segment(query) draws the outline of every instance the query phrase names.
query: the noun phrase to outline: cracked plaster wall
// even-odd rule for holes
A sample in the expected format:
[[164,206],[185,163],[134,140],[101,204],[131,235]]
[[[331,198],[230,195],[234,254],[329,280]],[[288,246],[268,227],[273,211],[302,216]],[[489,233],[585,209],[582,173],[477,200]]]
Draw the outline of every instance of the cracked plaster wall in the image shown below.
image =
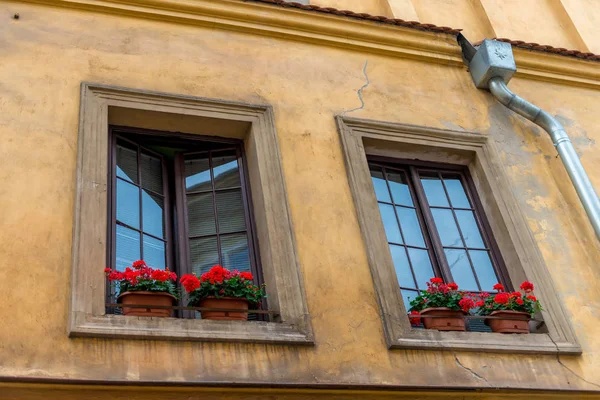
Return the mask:
[[[599,246],[550,141],[538,128],[494,102],[487,93],[475,90],[465,69],[236,33],[6,2],[0,4],[4,21],[0,25],[0,76],[10,78],[0,80],[0,228],[0,294],[0,376],[126,380],[273,382],[431,386],[487,388],[600,389],[600,316]],[[174,93],[273,105],[291,210],[316,342],[314,347],[89,339],[68,339],[66,333],[79,99],[79,82],[86,81]],[[581,357],[387,350],[365,252],[355,214],[333,115],[341,115],[442,128],[446,127],[488,133],[498,145],[510,181],[573,322],[584,352]],[[514,78],[510,88],[565,121],[595,186],[600,187],[597,116],[600,111],[598,91]],[[16,12],[22,16],[18,21],[5,19]]]

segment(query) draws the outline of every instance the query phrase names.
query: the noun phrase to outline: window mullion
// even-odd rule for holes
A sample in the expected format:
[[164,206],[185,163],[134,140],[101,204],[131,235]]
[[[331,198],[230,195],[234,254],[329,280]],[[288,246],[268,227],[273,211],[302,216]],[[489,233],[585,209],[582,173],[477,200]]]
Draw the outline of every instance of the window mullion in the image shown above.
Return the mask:
[[414,166],[409,166],[410,174],[419,207],[425,221],[426,230],[431,242],[434,254],[437,261],[436,266],[436,272],[447,282],[452,282],[453,280],[452,276],[437,229],[422,186],[418,172]]

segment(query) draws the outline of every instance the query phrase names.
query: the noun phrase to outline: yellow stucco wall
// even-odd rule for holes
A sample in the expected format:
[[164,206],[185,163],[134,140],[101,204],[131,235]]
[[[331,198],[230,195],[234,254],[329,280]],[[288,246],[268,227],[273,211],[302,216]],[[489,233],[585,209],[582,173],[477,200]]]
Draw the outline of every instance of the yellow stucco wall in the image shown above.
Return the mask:
[[[475,89],[465,68],[232,31],[3,0],[0,27],[0,244],[0,376],[69,379],[191,382],[286,382],[320,384],[350,384],[578,390],[600,390],[600,270],[600,248],[554,148],[544,132],[500,106],[488,93]],[[315,347],[67,338],[67,321],[80,85],[84,81],[172,93],[273,105],[294,228],[316,342]],[[345,112],[348,116],[442,128],[462,129],[490,134],[499,147],[514,192],[534,234],[584,350],[582,356],[507,355],[460,352],[387,350],[366,256],[348,184],[334,117]],[[515,77],[509,87],[562,120],[571,135],[595,186],[599,188],[600,91],[596,88]],[[364,66],[370,83],[363,90],[363,108],[356,92],[365,84]]]

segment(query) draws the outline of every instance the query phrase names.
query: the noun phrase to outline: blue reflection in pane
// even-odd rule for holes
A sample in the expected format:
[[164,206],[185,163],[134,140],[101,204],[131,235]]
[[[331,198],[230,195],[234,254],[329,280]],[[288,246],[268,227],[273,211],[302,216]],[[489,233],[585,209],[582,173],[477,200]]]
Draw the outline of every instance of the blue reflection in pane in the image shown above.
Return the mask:
[[391,202],[391,200],[385,179],[383,178],[383,174],[380,170],[371,169],[371,175],[374,188],[377,200],[385,202]]
[[131,267],[132,263],[140,259],[140,233],[117,224],[116,229],[116,270],[123,271],[127,267]]
[[399,228],[397,222],[396,217],[394,213],[393,206],[379,203],[379,207],[387,238],[389,242],[403,244]]
[[139,220],[139,188],[131,184],[118,179],[117,178],[116,199],[116,219],[132,227],[139,229],[140,225]]
[[431,209],[438,232],[443,246],[454,247],[464,247],[451,210],[447,209]]
[[401,290],[401,293],[404,304],[407,312],[408,312],[411,306],[410,305],[410,301],[415,299],[417,297],[418,293],[417,291],[409,290]]
[[474,213],[471,211],[459,210],[455,210],[456,216],[464,239],[467,247],[474,248],[485,248],[485,246],[474,216]]
[[490,259],[488,251],[474,250],[469,250],[469,254],[473,263],[479,282],[481,286],[481,290],[486,291],[493,291],[493,286],[500,281],[499,280],[495,272]]
[[460,289],[470,291],[477,291],[479,290],[475,279],[465,250],[459,249],[443,249],[447,258],[448,264],[455,283],[459,286]]
[[396,204],[408,206],[413,206],[413,203],[408,185],[404,174],[397,172],[388,172],[388,179],[395,205]]
[[238,163],[236,155],[214,156],[213,157],[213,174],[216,188],[221,188],[236,187],[240,186],[240,177],[238,169]]
[[160,238],[164,238],[164,233],[163,224],[164,220],[163,215],[164,202],[161,197],[149,194],[145,191],[142,191],[142,206],[143,228],[144,232]]
[[396,207],[396,209],[406,244],[421,247],[425,247],[425,243],[415,209],[409,208],[400,207]]
[[433,177],[425,176],[421,175],[421,182],[426,195],[427,200],[430,206],[435,206],[448,207],[449,205],[441,180],[437,177]]
[[435,276],[429,255],[428,251],[419,249],[409,248],[408,250],[410,258],[416,278],[418,287],[420,290],[426,289],[426,284],[431,278]]
[[144,261],[151,267],[155,269],[165,269],[166,265],[165,254],[165,243],[161,241],[146,235],[143,235],[143,239]]
[[458,178],[444,178],[444,182],[453,207],[458,208],[472,208],[467,197],[464,189],[461,182]]
[[403,246],[389,245],[398,281],[399,285],[403,287],[416,288],[412,274],[410,270],[409,262],[407,257],[405,248]]
[[212,190],[212,186],[208,156],[190,156],[190,160],[186,158],[184,165],[184,169],[186,188],[187,191],[201,191]]

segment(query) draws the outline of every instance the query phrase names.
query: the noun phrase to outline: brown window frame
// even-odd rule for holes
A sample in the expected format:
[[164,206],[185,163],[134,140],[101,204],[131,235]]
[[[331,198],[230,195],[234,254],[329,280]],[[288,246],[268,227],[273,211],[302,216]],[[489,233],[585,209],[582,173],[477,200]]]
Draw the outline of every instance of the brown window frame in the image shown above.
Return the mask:
[[[467,249],[474,249],[467,246],[454,210],[468,210],[473,212],[483,240],[485,247],[477,250],[484,250],[489,252],[491,263],[498,280],[510,291],[514,290],[505,264],[488,222],[471,175],[468,168],[463,165],[429,162],[416,160],[397,159],[389,157],[368,155],[367,160],[369,167],[374,166],[387,170],[392,170],[403,173],[406,178],[426,247],[436,277],[441,277],[447,282],[453,282],[454,280],[443,248],[455,248],[465,250],[479,290],[474,292],[483,292],[480,282]],[[449,199],[449,194],[441,176],[452,175],[459,177],[472,208],[453,207],[450,201],[448,207],[429,206],[420,177],[419,172],[435,173],[440,177],[446,195]],[[450,209],[454,218],[462,243],[467,247],[452,247],[442,245],[439,233],[430,208],[439,208]],[[423,290],[418,285],[412,263],[409,256],[408,260],[411,271],[418,290]],[[391,203],[384,203],[393,205],[395,215],[397,206],[404,206],[395,204],[394,200],[390,195]],[[387,174],[383,173],[389,191],[390,186]],[[414,291],[414,288],[400,286],[400,289]],[[415,247],[408,244],[404,240],[404,246]],[[403,239],[402,227],[398,224]]]
[[[166,250],[166,265],[179,276],[192,273],[192,267],[189,255],[189,242],[185,182],[183,163],[185,155],[206,152],[210,153],[231,150],[235,150],[237,159],[240,178],[240,186],[234,189],[241,189],[248,246],[250,267],[256,284],[261,286],[264,282],[257,241],[256,226],[252,213],[253,207],[243,140],[212,136],[168,132],[146,129],[109,125],[108,172],[108,219],[107,258],[109,266],[114,269],[116,265],[116,227],[118,223],[116,217],[116,183],[119,178],[116,173],[116,151],[117,139],[137,147],[138,161],[138,177],[139,183],[134,185],[141,187],[141,168],[140,157],[142,150],[161,158],[163,170],[163,179],[165,206],[164,218]],[[167,161],[163,155],[148,148],[142,142],[151,140],[171,146],[189,146],[190,150],[178,152],[172,162]],[[210,165],[213,200],[217,237],[219,237],[218,217],[216,211],[216,203],[212,162]],[[180,318],[195,318],[196,313],[188,311],[175,313]],[[108,299],[114,296],[111,285],[106,284],[106,295]],[[256,315],[257,320],[266,320],[267,315]],[[221,264],[222,248],[218,244],[219,261]],[[260,306],[268,310],[266,298]],[[140,190],[140,222],[142,219],[141,196]],[[107,313],[114,313],[113,309],[106,308]],[[179,300],[180,306],[185,301]],[[139,254],[143,259],[143,251]],[[237,232],[227,232],[232,234]]]

